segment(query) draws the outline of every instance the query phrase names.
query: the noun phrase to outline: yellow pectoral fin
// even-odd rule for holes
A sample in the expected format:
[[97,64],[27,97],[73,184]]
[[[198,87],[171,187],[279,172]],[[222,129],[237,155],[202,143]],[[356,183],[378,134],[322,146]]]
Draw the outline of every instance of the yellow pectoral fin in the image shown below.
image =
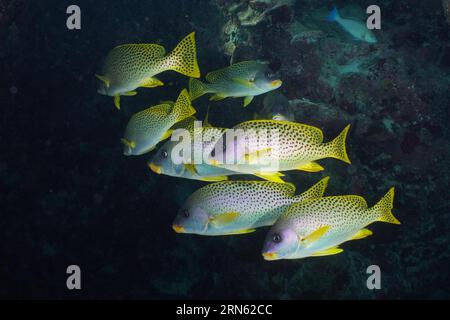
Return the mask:
[[220,94],[216,94],[212,96],[211,96],[209,100],[212,101],[217,101],[222,100],[226,98],[227,97]]
[[110,84],[110,83],[109,79],[105,76],[100,76],[102,75],[95,74],[96,78],[97,78],[103,82],[105,83],[106,88],[109,88]]
[[249,80],[237,78],[233,78],[232,80],[236,83],[237,83],[246,87],[246,88],[250,88],[254,87],[254,82]]
[[184,167],[192,174],[198,174],[196,167],[194,164],[183,164]]
[[171,130],[166,131],[161,138],[160,142],[161,141],[164,140],[168,138],[172,135],[173,131],[174,130],[169,129]]
[[280,183],[284,183],[286,182],[279,177],[285,176],[281,173],[277,172],[271,172],[269,173],[255,173],[254,175],[262,179],[274,182]]
[[136,143],[133,141],[123,138],[122,137],[121,141],[123,144],[131,148],[132,149],[134,149],[136,147]]
[[137,95],[137,92],[135,91],[131,91],[123,93],[120,95],[127,96],[133,96]]
[[120,110],[120,95],[116,95],[115,97],[114,95],[114,104],[117,109]]
[[273,148],[267,148],[265,149],[264,149],[245,154],[244,158],[247,162],[251,164],[252,163],[259,159],[259,158],[264,156],[270,153],[272,149]]
[[255,229],[244,229],[246,230],[241,230],[232,232],[224,233],[224,235],[233,235],[246,234],[251,233],[257,230]]
[[164,83],[158,79],[154,77],[150,77],[152,78],[145,79],[141,82],[140,87],[151,88],[161,86],[165,85],[164,84]]
[[230,224],[240,216],[240,214],[236,212],[227,212],[229,213],[224,213],[211,218],[211,223],[216,226],[220,226]]
[[373,234],[373,232],[368,229],[362,229],[358,231],[350,240],[355,240],[362,239]]
[[329,229],[331,227],[327,226],[322,226],[314,231],[304,238],[301,240],[306,242],[309,244],[313,243],[320,239]]
[[244,98],[244,101],[243,106],[245,107],[249,105],[252,101],[254,97],[255,96],[248,96]]
[[212,177],[204,177],[200,178],[201,181],[210,182],[216,182],[228,180],[228,177],[226,176],[214,176]]
[[320,251],[318,251],[311,255],[312,256],[316,257],[319,256],[325,256],[338,254],[344,251],[343,249],[336,247],[334,247],[332,248]]
[[323,171],[324,169],[322,166],[315,162],[309,162],[309,163],[301,165],[296,168],[298,170],[300,170],[308,172],[316,172]]

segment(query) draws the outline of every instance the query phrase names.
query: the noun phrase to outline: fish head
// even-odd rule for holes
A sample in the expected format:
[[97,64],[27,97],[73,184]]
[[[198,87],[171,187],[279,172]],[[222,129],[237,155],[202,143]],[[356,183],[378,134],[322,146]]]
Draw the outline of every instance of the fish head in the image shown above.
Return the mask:
[[154,172],[158,174],[163,174],[173,176],[177,176],[179,172],[178,172],[177,168],[182,167],[182,165],[176,166],[172,161],[171,154],[174,142],[168,141],[162,145],[156,152],[148,163],[149,168]]
[[206,210],[200,206],[195,203],[188,203],[180,208],[173,222],[172,227],[175,232],[179,233],[202,234],[207,230],[210,217]]
[[275,260],[284,259],[289,257],[295,254],[298,248],[299,241],[296,232],[288,226],[281,227],[275,225],[269,232],[266,237],[263,248],[262,253],[265,260]]
[[254,81],[255,87],[257,87],[260,91],[264,92],[268,92],[274,90],[278,88],[282,85],[282,81],[278,78],[276,74],[269,69],[268,68],[264,68],[264,69],[258,71],[255,75]]

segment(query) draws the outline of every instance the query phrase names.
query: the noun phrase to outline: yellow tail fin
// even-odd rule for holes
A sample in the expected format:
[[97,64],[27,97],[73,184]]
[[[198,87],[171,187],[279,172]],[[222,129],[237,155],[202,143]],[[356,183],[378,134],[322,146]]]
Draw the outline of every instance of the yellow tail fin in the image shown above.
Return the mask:
[[173,111],[172,112],[175,117],[176,117],[174,121],[179,122],[191,116],[196,113],[196,111],[191,104],[191,99],[190,101],[189,95],[186,89],[183,89],[173,107]]
[[326,152],[326,156],[334,158],[343,161],[349,164],[351,163],[350,158],[349,160],[346,148],[346,139],[348,132],[350,128],[350,124],[343,129],[343,131],[333,140],[325,144]]
[[194,100],[203,95],[206,93],[207,93],[207,84],[204,83],[199,80],[192,78],[190,78],[189,83],[189,93],[191,100]]
[[310,199],[314,199],[323,197],[323,195],[328,185],[328,183],[330,178],[329,177],[325,177],[318,182],[306,191],[299,195],[294,197],[295,202],[299,202]]
[[394,216],[392,212],[391,211],[393,208],[394,192],[394,188],[392,187],[381,200],[370,209],[378,218],[375,220],[378,221],[385,222],[395,224],[400,224],[400,221],[396,218]]
[[196,78],[200,77],[200,72],[197,61],[197,56],[195,40],[195,32],[192,32],[183,39],[173,50],[167,58],[167,61],[169,65],[169,69],[176,71],[182,74],[187,76]]

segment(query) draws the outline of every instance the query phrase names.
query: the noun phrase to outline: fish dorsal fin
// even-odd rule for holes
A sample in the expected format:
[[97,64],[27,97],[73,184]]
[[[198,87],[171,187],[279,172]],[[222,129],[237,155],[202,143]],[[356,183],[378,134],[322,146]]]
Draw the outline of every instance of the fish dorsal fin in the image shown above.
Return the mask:
[[251,233],[257,230],[255,229],[245,229],[243,230],[239,230],[237,231],[224,233],[224,235],[233,235],[246,234]]
[[318,240],[329,230],[330,226],[322,226],[317,229],[309,234],[305,237],[300,240],[308,244],[309,245],[317,241]]
[[164,47],[160,45],[156,44],[125,44],[117,46],[113,49],[112,53],[127,56],[144,56],[148,58],[161,58],[165,56],[166,52]]
[[226,212],[228,213],[223,213],[218,215],[211,218],[210,219],[210,223],[216,226],[221,226],[229,224],[236,220],[240,215],[238,212]]
[[241,79],[247,79],[248,75],[248,70],[251,70],[263,67],[263,65],[256,61],[243,61],[234,64],[230,66],[214,71],[208,73],[205,78],[210,83],[216,82],[221,79],[232,79],[238,77]]
[[366,200],[362,197],[357,195],[345,195],[343,196],[338,196],[339,198],[343,198],[343,200],[349,203],[351,203],[361,208],[367,209],[368,207]]

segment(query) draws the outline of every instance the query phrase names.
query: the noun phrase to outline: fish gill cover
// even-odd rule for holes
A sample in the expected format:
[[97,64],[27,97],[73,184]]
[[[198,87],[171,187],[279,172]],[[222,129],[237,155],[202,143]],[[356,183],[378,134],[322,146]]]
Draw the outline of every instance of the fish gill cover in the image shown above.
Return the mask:
[[[450,80],[449,1],[390,0],[370,1],[179,0],[167,1],[50,1],[0,0],[1,134],[0,172],[2,185],[0,291],[1,298],[211,298],[339,299],[450,298],[450,281],[449,132]],[[360,195],[372,207],[395,185],[394,215],[403,223],[399,227],[380,223],[370,225],[371,237],[342,244],[343,253],[330,256],[268,262],[260,255],[268,228],[242,235],[215,237],[175,234],[171,227],[175,216],[188,197],[209,182],[154,174],[146,164],[157,150],[138,157],[125,157],[120,140],[132,115],[157,104],[167,105],[167,115],[174,111],[172,103],[189,84],[189,78],[174,71],[157,72],[139,80],[143,88],[126,85],[125,95],[136,90],[137,95],[121,97],[120,112],[114,106],[112,98],[96,93],[101,82],[97,78],[109,50],[124,44],[155,44],[165,49],[159,60],[172,65],[192,58],[192,46],[186,59],[163,60],[190,32],[195,32],[196,57],[203,82],[207,73],[243,61],[263,61],[277,77],[265,84],[280,79],[283,85],[275,90],[287,97],[296,122],[319,128],[328,143],[351,123],[346,146],[351,165],[332,159],[318,160],[325,170],[314,173],[296,170],[283,173],[282,179],[295,185],[298,196],[323,178],[331,176],[325,195]],[[218,127],[230,128],[263,112],[265,93],[245,91],[249,78],[234,77],[233,87],[247,94],[209,102],[211,93],[192,101],[198,119],[203,119],[209,107],[209,122]],[[366,35],[357,32],[367,17],[366,8],[375,3],[381,8],[381,29]],[[70,265],[81,266],[83,290],[67,291],[65,269]],[[370,291],[366,285],[368,265],[378,265],[382,273],[382,289]],[[67,30],[67,7],[75,3],[81,8],[81,30]],[[326,20],[335,6],[342,22]],[[215,221],[226,222],[238,217],[231,212]],[[261,180],[253,176],[232,176],[228,179]],[[324,228],[308,237],[319,241]],[[273,75],[264,73],[261,79],[272,79]],[[195,70],[193,64],[182,69]]]

